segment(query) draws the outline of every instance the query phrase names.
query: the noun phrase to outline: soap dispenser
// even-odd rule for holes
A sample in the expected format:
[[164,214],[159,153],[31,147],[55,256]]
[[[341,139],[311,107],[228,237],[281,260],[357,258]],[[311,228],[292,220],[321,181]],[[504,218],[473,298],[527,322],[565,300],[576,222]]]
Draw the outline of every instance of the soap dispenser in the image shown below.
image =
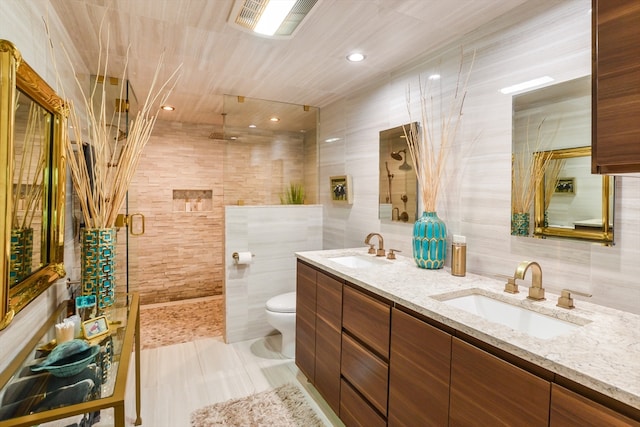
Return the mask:
[[466,236],[455,235],[453,237],[452,248],[451,274],[455,276],[466,276]]

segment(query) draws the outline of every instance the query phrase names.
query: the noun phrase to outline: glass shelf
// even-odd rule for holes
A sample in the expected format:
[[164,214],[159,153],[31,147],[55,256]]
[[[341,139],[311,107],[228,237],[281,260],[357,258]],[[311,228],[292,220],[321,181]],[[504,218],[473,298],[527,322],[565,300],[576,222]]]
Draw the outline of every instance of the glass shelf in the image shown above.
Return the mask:
[[115,425],[125,427],[125,393],[130,357],[135,347],[136,426],[141,424],[140,409],[140,355],[139,294],[133,293],[119,300],[103,313],[109,321],[109,333],[91,344],[99,344],[101,348],[94,361],[78,375],[66,378],[57,378],[48,373],[33,373],[29,367],[46,354],[55,337],[54,325],[66,317],[67,301],[63,302],[54,313],[0,376],[0,427],[31,426],[76,415],[86,414],[90,417],[102,409],[113,408]]

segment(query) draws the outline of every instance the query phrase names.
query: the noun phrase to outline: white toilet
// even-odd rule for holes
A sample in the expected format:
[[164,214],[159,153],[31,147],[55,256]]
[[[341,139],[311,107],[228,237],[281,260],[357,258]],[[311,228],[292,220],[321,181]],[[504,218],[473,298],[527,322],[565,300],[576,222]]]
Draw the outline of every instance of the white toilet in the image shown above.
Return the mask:
[[296,292],[290,292],[273,297],[266,302],[266,317],[269,324],[281,333],[282,337],[282,347],[281,352],[283,356],[290,358],[295,358],[295,331],[296,309]]

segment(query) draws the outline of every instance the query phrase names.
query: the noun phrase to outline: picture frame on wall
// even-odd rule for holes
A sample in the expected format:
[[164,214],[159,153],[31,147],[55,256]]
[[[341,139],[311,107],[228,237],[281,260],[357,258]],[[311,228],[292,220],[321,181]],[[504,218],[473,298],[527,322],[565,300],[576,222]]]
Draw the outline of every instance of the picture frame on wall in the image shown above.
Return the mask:
[[342,175],[338,176],[330,176],[330,193],[332,202],[339,203],[352,204],[352,184],[350,175]]
[[556,185],[554,193],[567,194],[575,194],[575,178],[571,177],[565,177],[561,178],[557,178]]

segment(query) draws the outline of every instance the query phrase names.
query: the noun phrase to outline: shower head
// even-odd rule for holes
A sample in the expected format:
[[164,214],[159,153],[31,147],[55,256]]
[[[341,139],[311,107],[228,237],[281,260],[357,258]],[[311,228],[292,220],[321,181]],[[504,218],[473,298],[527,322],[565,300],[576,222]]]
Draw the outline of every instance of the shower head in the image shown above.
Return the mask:
[[406,157],[406,149],[403,149],[396,152],[393,152],[390,154],[393,159],[400,161],[404,160],[403,159],[402,155],[400,153],[404,152]]
[[[403,164],[398,168],[401,170],[408,171],[412,169],[410,165],[407,162],[407,150],[403,149],[396,152],[393,152],[390,154],[392,158],[399,161],[403,161]],[[404,153],[404,159],[401,154],[401,153]]]

